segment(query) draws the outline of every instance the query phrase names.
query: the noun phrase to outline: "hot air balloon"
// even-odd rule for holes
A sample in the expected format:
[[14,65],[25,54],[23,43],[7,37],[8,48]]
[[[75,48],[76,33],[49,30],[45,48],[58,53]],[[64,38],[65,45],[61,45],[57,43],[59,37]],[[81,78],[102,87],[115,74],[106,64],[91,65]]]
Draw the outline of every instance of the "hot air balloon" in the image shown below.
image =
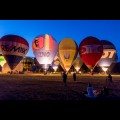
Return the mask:
[[[23,65],[20,61],[19,63],[12,71],[14,73],[18,73],[23,71]],[[2,73],[7,73],[11,71],[11,68],[9,67],[8,63],[5,63],[2,68]]]
[[62,61],[63,65],[63,67],[67,73],[71,67],[73,62],[76,58],[78,53],[78,47],[76,43],[73,39],[70,38],[66,38],[62,40],[61,41],[59,44],[59,51],[58,49],[59,53],[60,61]]
[[103,45],[103,54],[101,58],[98,63],[98,65],[102,68],[106,75],[106,72],[110,66],[113,62],[116,62],[117,58],[116,60],[117,56],[116,49],[114,45],[114,44],[109,41],[105,40],[101,40],[101,42]]
[[[6,62],[6,61],[3,55],[2,56],[1,46],[0,49],[0,64],[2,68],[3,66]],[[0,41],[0,47],[1,45],[1,39]]]
[[11,70],[13,70],[19,63],[27,53],[29,49],[29,45],[27,41],[23,38],[17,35],[6,35],[2,37],[1,40],[1,47],[0,45],[2,52],[2,54],[6,60],[8,64],[9,65]]
[[64,65],[63,64],[59,56],[59,54],[57,54],[54,59],[53,61],[53,65],[54,69],[53,67],[54,70],[58,68],[59,64],[61,66],[64,71],[65,71]]
[[34,54],[36,58],[39,63],[40,64],[41,64],[45,72],[47,71],[49,67],[52,63],[55,56],[58,51],[58,45],[55,39],[55,37],[54,39],[51,35],[47,34],[43,34],[43,35],[38,36],[33,40],[32,45],[32,49]]
[[[0,55],[2,55],[2,52],[1,47],[0,48]],[[0,40],[0,46],[1,46],[1,38]]]
[[79,46],[79,53],[82,60],[86,66],[90,69],[91,73],[93,73],[93,70],[97,63],[100,59],[103,53],[103,47],[101,42],[98,38],[90,36],[89,36],[84,39],[82,41]]
[[83,62],[81,58],[79,57],[78,57],[74,60],[73,65],[74,67],[77,72],[78,72],[83,64]]
[[54,58],[52,65],[52,67],[56,73],[59,63],[60,64],[58,55],[57,54]]
[[3,66],[6,62],[5,58],[3,57],[5,56],[0,56],[0,64],[3,68]]
[[25,69],[27,69],[27,71],[32,67],[34,63],[34,59],[33,59],[30,57],[26,57],[22,59],[23,67]]

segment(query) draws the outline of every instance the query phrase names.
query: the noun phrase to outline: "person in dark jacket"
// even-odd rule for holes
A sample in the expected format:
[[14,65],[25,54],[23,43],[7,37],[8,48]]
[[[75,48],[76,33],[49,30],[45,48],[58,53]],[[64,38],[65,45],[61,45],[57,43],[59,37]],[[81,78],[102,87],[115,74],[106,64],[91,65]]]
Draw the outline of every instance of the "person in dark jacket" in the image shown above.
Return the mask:
[[73,80],[76,81],[76,73],[74,71],[73,76]]
[[66,86],[67,79],[67,75],[65,71],[63,74],[63,82]]
[[107,78],[109,82],[113,82],[112,79],[112,77],[110,73]]

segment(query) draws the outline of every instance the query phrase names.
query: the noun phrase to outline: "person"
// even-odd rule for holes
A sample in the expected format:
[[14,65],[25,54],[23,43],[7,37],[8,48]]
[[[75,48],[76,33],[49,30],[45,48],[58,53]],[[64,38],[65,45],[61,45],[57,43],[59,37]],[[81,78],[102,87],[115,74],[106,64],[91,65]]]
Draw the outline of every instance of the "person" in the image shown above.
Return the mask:
[[63,72],[63,82],[66,86],[67,79],[67,75],[66,72]]
[[107,78],[109,82],[113,82],[112,79],[112,77],[110,73]]
[[113,82],[111,74],[108,74],[107,78],[106,79],[106,84],[112,87],[114,85]]
[[85,96],[91,98],[95,98],[96,96],[95,97],[93,87],[91,83],[88,83],[87,91],[87,95],[86,93]]
[[106,96],[110,95],[108,88],[105,86],[104,85],[102,92],[101,90],[101,94],[104,96]]
[[76,73],[74,71],[73,76],[73,80],[76,81]]
[[108,89],[105,85],[101,91],[101,93],[97,96],[100,97],[105,97],[110,95],[110,94]]

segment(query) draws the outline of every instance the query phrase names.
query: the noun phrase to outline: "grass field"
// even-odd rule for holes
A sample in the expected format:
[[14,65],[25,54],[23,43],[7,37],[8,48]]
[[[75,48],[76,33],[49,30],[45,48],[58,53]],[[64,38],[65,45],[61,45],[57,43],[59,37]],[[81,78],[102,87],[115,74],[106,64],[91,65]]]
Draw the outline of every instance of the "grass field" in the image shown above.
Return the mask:
[[104,75],[96,74],[92,76],[88,74],[81,75],[77,74],[77,81],[73,81],[72,75],[68,73],[67,86],[64,86],[61,74],[53,74],[49,75],[37,74],[28,73],[30,74],[0,74],[0,100],[79,100],[83,99],[83,91],[86,91],[86,89],[89,81],[90,82],[93,84],[94,89],[99,90],[101,90],[104,86],[108,85],[107,86],[109,89],[111,94],[113,94],[116,98],[120,98],[120,75],[112,75],[113,77],[113,84],[106,84],[106,79],[106,75]]

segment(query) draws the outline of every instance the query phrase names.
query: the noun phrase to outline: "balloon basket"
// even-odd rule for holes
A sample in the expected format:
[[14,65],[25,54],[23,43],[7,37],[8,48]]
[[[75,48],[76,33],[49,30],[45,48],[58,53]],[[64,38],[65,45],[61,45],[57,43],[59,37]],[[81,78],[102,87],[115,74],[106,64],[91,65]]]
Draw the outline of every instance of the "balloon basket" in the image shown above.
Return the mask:
[[44,74],[45,75],[47,75],[47,71],[45,69]]
[[93,76],[93,72],[91,72],[90,75]]

